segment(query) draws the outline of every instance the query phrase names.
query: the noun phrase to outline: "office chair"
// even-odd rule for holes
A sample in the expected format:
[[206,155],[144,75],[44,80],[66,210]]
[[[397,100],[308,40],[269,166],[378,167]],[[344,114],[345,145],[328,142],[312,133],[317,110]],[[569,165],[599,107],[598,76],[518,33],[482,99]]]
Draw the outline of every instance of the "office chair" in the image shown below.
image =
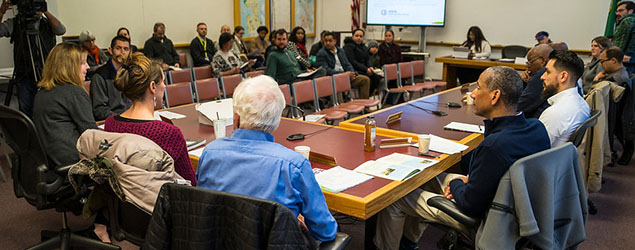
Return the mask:
[[503,47],[502,52],[502,58],[509,58],[524,57],[528,54],[528,50],[526,47],[518,45],[511,45]]
[[[307,247],[296,217],[288,208],[276,202],[240,195],[169,183],[163,185],[158,197],[142,249],[148,250],[153,249],[306,249]],[[318,249],[344,249],[350,240],[349,236],[343,233],[338,233],[335,240],[321,243]]]
[[587,129],[596,125],[599,117],[601,113],[601,110],[592,110],[590,113],[590,117],[576,128],[574,131],[570,136],[568,141],[573,143],[574,146],[578,147],[582,142],[582,141]]
[[145,235],[151,218],[151,214],[129,202],[123,201],[112,193],[108,197],[108,210],[110,221],[111,236],[115,238],[118,241],[128,240],[130,242],[138,246],[142,245],[145,239]]
[[[436,245],[446,249],[461,249],[461,247],[475,249],[522,249],[526,247],[545,249],[568,249],[576,246],[585,239],[584,226],[587,214],[586,194],[578,159],[577,149],[570,143],[543,151],[517,160],[510,168],[501,179],[491,207],[484,217],[469,216],[461,212],[456,203],[442,196],[433,197],[427,201],[428,205],[439,209],[470,229],[468,233],[463,233],[448,226],[430,223],[447,232],[445,237]],[[532,178],[539,181],[526,181]]]
[[[82,204],[78,201],[84,197],[76,194],[67,179],[67,173],[70,166],[61,167],[53,169],[49,167],[46,156],[33,123],[27,116],[20,112],[0,104],[0,128],[5,134],[7,144],[13,149],[17,158],[13,165],[12,174],[15,195],[19,198],[23,197],[30,204],[34,206],[39,210],[53,208],[62,214],[62,228],[59,232],[47,231],[42,231],[42,239],[51,236],[48,240],[27,249],[69,249],[73,247],[84,247],[96,249],[121,249],[117,246],[85,237],[72,233],[68,227],[66,213],[70,211],[79,214]],[[83,190],[88,191],[84,186]]]

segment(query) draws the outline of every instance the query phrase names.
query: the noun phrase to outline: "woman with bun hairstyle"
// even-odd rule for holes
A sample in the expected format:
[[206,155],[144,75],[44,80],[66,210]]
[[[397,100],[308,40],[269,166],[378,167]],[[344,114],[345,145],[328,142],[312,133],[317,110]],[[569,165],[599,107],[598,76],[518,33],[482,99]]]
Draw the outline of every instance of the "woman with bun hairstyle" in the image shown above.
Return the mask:
[[132,55],[124,65],[118,71],[114,82],[116,87],[128,98],[133,101],[129,109],[119,115],[113,115],[107,118],[105,124],[105,130],[109,132],[130,133],[141,135],[153,141],[169,154],[174,160],[176,172],[185,179],[191,181],[192,186],[196,185],[195,174],[188,154],[185,140],[180,129],[173,125],[160,121],[154,120],[154,108],[156,101],[163,98],[165,86],[165,76],[161,68],[161,63],[157,61],[152,61],[139,52]]

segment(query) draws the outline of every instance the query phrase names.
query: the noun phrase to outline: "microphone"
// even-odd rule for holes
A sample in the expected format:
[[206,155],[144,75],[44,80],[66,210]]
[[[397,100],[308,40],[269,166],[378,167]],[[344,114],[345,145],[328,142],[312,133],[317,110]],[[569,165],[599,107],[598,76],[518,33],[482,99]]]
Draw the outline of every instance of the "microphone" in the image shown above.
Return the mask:
[[303,120],[304,121],[306,121],[305,114],[304,110],[297,106],[289,104],[286,104],[286,107],[292,108],[301,112]]

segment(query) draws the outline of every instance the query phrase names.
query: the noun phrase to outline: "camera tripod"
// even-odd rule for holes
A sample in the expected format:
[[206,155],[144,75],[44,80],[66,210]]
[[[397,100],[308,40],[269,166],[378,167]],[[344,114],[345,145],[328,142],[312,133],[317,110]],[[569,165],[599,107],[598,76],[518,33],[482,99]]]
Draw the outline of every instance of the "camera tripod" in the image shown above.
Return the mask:
[[[14,46],[18,46],[14,51],[18,54],[14,55],[14,62],[15,62],[13,74],[8,86],[4,105],[9,106],[13,92],[13,88],[18,82],[28,78],[28,72],[24,75],[17,75],[20,70],[22,73],[31,71],[34,82],[36,83],[40,81],[43,67],[45,61],[42,41],[38,30],[34,28],[37,20],[30,18],[16,17],[14,27],[14,32],[17,30],[23,30],[23,34],[17,34],[17,36],[23,36],[23,38],[19,44],[15,44]],[[11,37],[11,41],[13,42],[15,37]],[[19,67],[30,67],[31,69]]]

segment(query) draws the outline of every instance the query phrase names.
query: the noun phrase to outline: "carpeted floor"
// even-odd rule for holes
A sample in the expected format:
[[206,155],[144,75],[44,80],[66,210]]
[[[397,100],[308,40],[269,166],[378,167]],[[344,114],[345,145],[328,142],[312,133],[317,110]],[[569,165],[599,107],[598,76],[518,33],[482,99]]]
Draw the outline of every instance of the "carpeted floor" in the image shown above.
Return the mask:
[[[600,192],[589,195],[600,212],[596,215],[590,215],[586,225],[587,239],[579,248],[583,250],[618,249],[632,249],[635,244],[635,177],[635,161],[631,161],[629,166],[605,167],[604,172],[605,181]],[[9,168],[6,164],[4,157],[0,157],[0,168],[7,178],[7,182],[0,182],[0,231],[1,249],[23,249],[40,241],[40,229],[57,230],[61,228],[61,215],[51,209],[38,211],[24,200],[15,197]],[[353,237],[347,249],[363,249],[364,224],[361,220],[341,215],[335,215],[343,231]],[[436,249],[436,241],[442,237],[442,232],[430,226],[419,242],[420,249]],[[87,228],[93,220],[85,220],[80,217],[69,215],[69,227],[75,230]],[[125,241],[115,243],[125,249],[139,249],[129,242]]]

